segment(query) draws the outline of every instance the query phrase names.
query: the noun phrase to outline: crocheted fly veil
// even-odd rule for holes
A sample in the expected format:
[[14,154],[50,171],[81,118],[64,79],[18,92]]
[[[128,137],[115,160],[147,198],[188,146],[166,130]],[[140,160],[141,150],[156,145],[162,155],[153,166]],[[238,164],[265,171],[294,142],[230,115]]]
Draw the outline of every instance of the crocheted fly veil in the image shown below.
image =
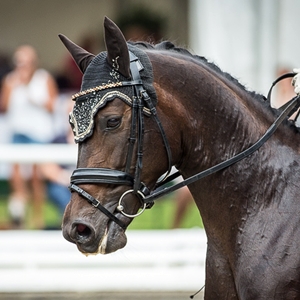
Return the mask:
[[[81,91],[71,97],[75,102],[73,110],[70,114],[70,123],[74,132],[75,142],[81,142],[93,134],[94,122],[94,117],[99,110],[107,104],[107,102],[119,98],[131,107],[134,95],[134,86],[122,84],[131,80],[130,78],[127,78],[119,72],[119,66],[118,57],[114,57],[112,65],[108,63],[108,52],[100,52],[97,56],[92,57],[84,72],[81,89]],[[139,61],[139,70],[143,85],[155,106],[157,102],[156,93],[153,84],[153,75],[152,66],[147,54],[136,46],[131,44],[127,44],[128,49]],[[149,116],[151,114],[146,104],[144,111],[145,115]]]

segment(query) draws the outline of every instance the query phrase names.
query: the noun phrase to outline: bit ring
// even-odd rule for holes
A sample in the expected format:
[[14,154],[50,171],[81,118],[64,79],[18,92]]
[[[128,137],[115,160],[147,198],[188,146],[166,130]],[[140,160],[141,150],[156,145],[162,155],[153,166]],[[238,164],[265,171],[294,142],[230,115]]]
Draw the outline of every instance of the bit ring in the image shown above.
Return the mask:
[[[124,212],[124,206],[122,205],[122,201],[125,196],[130,193],[134,192],[134,190],[130,189],[132,190],[126,190],[128,191],[124,192],[120,198],[118,203],[117,210],[125,216],[130,218],[134,218],[140,215],[145,211],[147,204],[148,203],[143,203],[143,206],[140,211],[135,214],[128,214]],[[145,196],[141,191],[137,191],[137,193],[143,200],[145,197]]]

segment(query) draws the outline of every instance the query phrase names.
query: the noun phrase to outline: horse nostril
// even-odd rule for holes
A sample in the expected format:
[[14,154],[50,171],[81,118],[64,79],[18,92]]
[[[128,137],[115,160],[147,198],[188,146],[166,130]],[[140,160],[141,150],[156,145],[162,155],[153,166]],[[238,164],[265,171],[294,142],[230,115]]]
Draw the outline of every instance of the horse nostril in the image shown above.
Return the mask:
[[91,234],[91,229],[87,226],[83,224],[77,224],[76,227],[76,231],[77,235],[79,235],[81,237],[88,238]]
[[72,228],[70,235],[71,238],[74,242],[84,244],[89,242],[90,240],[94,238],[95,234],[95,230],[90,226],[83,223],[77,222],[75,223],[73,223]]

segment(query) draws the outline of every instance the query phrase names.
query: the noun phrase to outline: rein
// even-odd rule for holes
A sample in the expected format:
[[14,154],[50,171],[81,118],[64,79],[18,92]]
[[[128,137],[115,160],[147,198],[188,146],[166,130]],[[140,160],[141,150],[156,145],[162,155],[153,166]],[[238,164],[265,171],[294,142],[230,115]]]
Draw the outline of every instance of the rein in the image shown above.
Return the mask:
[[[156,109],[144,87],[139,73],[143,68],[138,58],[130,51],[130,68],[133,80],[124,82],[124,85],[132,86],[134,90],[134,95],[132,103],[132,118],[125,172],[106,168],[79,168],[73,171],[71,178],[70,190],[78,193],[91,204],[98,209],[125,230],[127,226],[111,212],[106,209],[99,201],[78,186],[78,184],[92,183],[97,184],[101,183],[132,186],[132,188],[123,193],[118,201],[117,211],[127,217],[132,218],[138,216],[147,208],[151,208],[154,204],[154,200],[181,188],[228,167],[247,157],[260,148],[273,134],[279,126],[286,118],[291,116],[300,106],[300,96],[298,95],[292,99],[280,108],[281,112],[279,116],[258,141],[247,149],[227,160],[194,175],[170,187],[162,188],[169,182],[180,176],[179,171],[169,176],[172,165],[172,159],[171,150],[165,133],[161,123],[157,115]],[[143,111],[146,104],[160,131],[167,154],[168,160],[168,171],[162,180],[156,183],[155,189],[151,192],[141,180],[143,149],[144,121]],[[125,213],[122,203],[125,196],[131,193],[135,194],[141,202],[141,211],[133,215]],[[270,101],[272,89],[280,80],[295,76],[295,73],[287,73],[274,81],[269,91],[267,98]],[[134,147],[137,142],[137,150],[135,172],[134,176],[130,175],[130,167],[132,162]]]
[[[219,171],[226,168],[231,165],[234,164],[250,155],[261,147],[273,134],[279,126],[286,118],[291,116],[300,106],[300,96],[298,95],[285,104],[282,109],[284,109],[280,115],[268,129],[262,137],[254,144],[247,149],[229,159],[214,166],[192,176],[172,186],[163,189],[155,190],[148,196],[143,199],[146,204],[148,201],[151,202],[158,198],[175,191],[178,189],[188,185],[197,181],[203,178]],[[168,182],[180,176],[179,172],[172,174],[175,175],[166,182]],[[291,75],[287,77],[292,77]]]

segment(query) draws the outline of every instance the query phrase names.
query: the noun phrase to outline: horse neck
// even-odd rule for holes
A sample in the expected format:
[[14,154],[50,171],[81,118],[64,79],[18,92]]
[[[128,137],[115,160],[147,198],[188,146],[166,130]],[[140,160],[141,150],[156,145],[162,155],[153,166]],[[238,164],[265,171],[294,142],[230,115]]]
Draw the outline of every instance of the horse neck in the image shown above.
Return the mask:
[[[275,119],[271,109],[265,108],[262,99],[256,99],[237,84],[231,82],[204,66],[190,62],[186,62],[175,57],[167,61],[157,58],[153,63],[159,110],[174,156],[174,162],[184,178],[188,177],[228,159],[253,145],[266,131]],[[258,151],[245,159],[221,171],[207,177],[189,186],[202,217],[208,235],[224,235],[230,236],[233,223],[243,218],[253,211],[259,211],[260,206],[269,205],[267,201],[285,201],[280,192],[274,196],[277,187],[288,184],[281,178],[289,178],[289,181],[298,186],[300,170],[297,161],[299,161],[299,136],[285,125],[280,127],[269,141]],[[224,230],[224,224],[228,225]]]
[[[153,63],[158,102],[159,112],[174,154],[174,162],[184,178],[191,176],[230,158],[251,146],[263,135],[276,117],[266,108],[259,99],[255,99],[246,91],[202,66],[174,59],[169,63],[158,59]],[[226,252],[234,243],[225,243],[234,239],[237,228],[241,227],[249,214],[255,214],[262,208],[285,200],[289,197],[283,197],[281,193],[274,193],[279,187],[283,192],[288,184],[281,178],[289,178],[289,183],[298,186],[299,178],[292,177],[300,172],[297,162],[300,159],[296,149],[286,145],[286,138],[281,136],[291,135],[297,141],[296,137],[287,126],[283,126],[282,132],[277,133],[260,149],[247,158],[221,171],[202,179],[198,182],[188,185],[201,214],[209,241],[224,241],[223,248]]]
[[[172,137],[175,133],[180,133],[182,153],[175,159],[175,163],[184,176],[190,176],[219,162],[225,160],[252,145],[265,132],[271,121],[272,117],[260,112],[258,99],[253,99],[251,94],[235,83],[230,81],[207,66],[193,61],[171,56],[169,61],[158,60],[161,64],[154,64],[154,69],[158,68],[161,73],[156,82],[156,88],[165,100],[158,103],[167,117],[168,127],[172,128]],[[173,150],[178,153],[178,143]]]

